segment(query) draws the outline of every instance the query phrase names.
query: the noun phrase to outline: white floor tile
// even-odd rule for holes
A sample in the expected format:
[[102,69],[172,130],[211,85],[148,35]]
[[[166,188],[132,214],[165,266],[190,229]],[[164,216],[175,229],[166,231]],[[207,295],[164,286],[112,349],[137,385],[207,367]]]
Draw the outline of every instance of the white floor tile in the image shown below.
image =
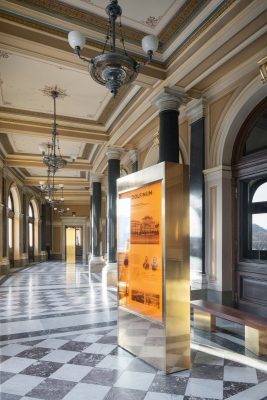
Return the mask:
[[94,343],[84,350],[82,351],[88,353],[93,353],[107,355],[118,346],[115,345],[98,343]]
[[43,361],[49,361],[62,363],[66,363],[68,362],[78,354],[80,353],[74,351],[58,350],[54,350],[42,358]]
[[87,400],[91,399],[94,400],[103,400],[106,395],[110,389],[110,387],[98,385],[79,383],[64,397],[64,400]]
[[37,360],[24,358],[17,357],[13,357],[5,361],[1,364],[1,371],[9,372],[14,373],[19,373],[29,366],[33,364]]
[[209,398],[221,400],[223,399],[223,381],[215,380],[202,379],[190,378],[187,385],[186,392],[185,394],[188,396],[202,398]]
[[5,346],[0,349],[0,354],[3,355],[10,356],[14,356],[25,350],[29,348],[30,347],[18,344],[12,344]]
[[52,339],[47,339],[35,346],[38,347],[42,347],[54,349],[57,349],[62,346],[66,343],[67,343],[67,340],[57,339],[56,339],[50,338]]
[[125,369],[131,363],[132,359],[133,358],[127,357],[120,356],[122,357],[120,357],[108,355],[103,360],[98,363],[97,367],[101,368],[120,369]]
[[159,393],[153,392],[148,392],[145,397],[144,400],[183,400],[183,397],[185,396],[170,394]]
[[102,335],[85,334],[81,334],[83,335],[80,335],[73,339],[75,341],[79,341],[84,342],[93,343],[99,340],[102,336]]
[[1,392],[6,393],[17,395],[25,395],[45,379],[45,378],[33,376],[19,374],[12,377],[12,378],[5,382],[1,385]]
[[87,366],[83,366],[71,364],[66,364],[61,367],[54,373],[49,377],[53,379],[58,379],[70,381],[77,382],[81,381],[92,369],[92,367]]
[[149,388],[156,374],[137,372],[130,371],[126,371],[122,373],[122,374],[116,382],[114,386],[117,387],[139,390],[147,391]]
[[241,367],[225,366],[224,369],[224,380],[227,381],[240,382],[249,383],[253,383],[257,384],[259,382],[258,381],[255,368],[247,367]]

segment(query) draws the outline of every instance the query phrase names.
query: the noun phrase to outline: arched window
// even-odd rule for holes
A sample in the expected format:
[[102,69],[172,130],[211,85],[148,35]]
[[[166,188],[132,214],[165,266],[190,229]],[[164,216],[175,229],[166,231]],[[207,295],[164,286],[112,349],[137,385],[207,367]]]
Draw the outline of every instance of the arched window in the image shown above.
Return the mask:
[[239,262],[247,261],[256,263],[264,261],[266,264],[267,256],[267,153],[267,110],[266,112],[267,101],[262,102],[245,122],[236,141],[236,146],[234,150],[234,164],[236,180],[236,190],[238,203],[237,210],[237,215],[238,223],[237,240],[239,243]]
[[266,259],[267,247],[267,181],[262,183],[261,181],[255,184],[252,188],[251,193],[251,202],[250,206],[251,214],[251,252],[258,252],[258,259],[262,258]]
[[8,245],[9,249],[13,249],[14,245],[14,203],[12,194],[10,191],[8,198]]

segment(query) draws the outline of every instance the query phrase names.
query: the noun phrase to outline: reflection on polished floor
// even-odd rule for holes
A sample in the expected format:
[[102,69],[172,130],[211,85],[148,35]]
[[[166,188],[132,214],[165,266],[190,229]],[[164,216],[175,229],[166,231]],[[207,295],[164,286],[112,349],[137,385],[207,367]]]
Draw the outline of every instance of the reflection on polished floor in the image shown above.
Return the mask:
[[[87,265],[69,265],[59,262],[49,262],[30,267],[14,274],[0,285],[0,319],[1,325],[0,340],[1,400],[37,399],[50,400],[143,400],[173,400],[206,399],[260,400],[267,399],[267,374],[266,359],[249,357],[244,351],[242,333],[237,329],[232,336],[228,334],[229,326],[220,320],[218,332],[209,336],[196,331],[192,339],[192,369],[166,376],[117,346],[117,334],[116,327],[117,309],[116,292],[108,289],[101,283],[101,275],[94,274],[89,278]],[[235,349],[240,355],[234,355]],[[214,342],[218,350],[214,349]]]

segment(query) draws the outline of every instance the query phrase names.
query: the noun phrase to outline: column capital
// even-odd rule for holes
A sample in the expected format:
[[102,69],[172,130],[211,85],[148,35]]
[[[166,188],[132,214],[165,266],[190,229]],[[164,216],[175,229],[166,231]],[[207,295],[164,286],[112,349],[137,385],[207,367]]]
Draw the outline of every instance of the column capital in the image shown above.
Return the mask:
[[194,99],[187,104],[186,107],[186,114],[188,117],[189,123],[190,125],[202,118],[205,117],[206,113],[207,102],[205,98],[201,98],[199,99]]
[[124,150],[123,148],[116,146],[112,146],[114,147],[107,147],[106,153],[108,160],[113,159],[120,160],[122,154]]
[[100,174],[95,174],[97,173],[90,172],[90,182],[93,183],[97,182],[101,183],[102,179],[102,175]]
[[134,163],[138,160],[138,151],[136,149],[132,149],[128,151],[128,155],[131,162]]
[[190,99],[190,98],[184,91],[177,88],[170,88],[166,87],[155,96],[151,101],[151,103],[161,111],[169,110],[173,110],[177,111],[182,104],[186,104]]

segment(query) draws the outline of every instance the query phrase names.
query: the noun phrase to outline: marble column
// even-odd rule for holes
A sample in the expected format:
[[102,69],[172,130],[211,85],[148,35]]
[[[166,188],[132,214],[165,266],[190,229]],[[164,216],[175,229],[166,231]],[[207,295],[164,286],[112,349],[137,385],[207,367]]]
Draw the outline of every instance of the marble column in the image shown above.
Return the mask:
[[206,104],[205,99],[193,99],[186,107],[186,112],[190,126],[190,265],[191,287],[193,289],[205,289],[207,285],[205,271],[205,191],[203,170],[205,169],[205,116]]
[[185,104],[189,101],[189,97],[182,91],[170,88],[165,88],[152,99],[152,104],[158,108],[159,112],[159,158],[159,162],[174,162],[179,163],[179,124],[178,120],[179,114],[178,108],[179,110],[180,105]]
[[107,278],[107,285],[117,285],[117,211],[116,207],[117,201],[117,189],[116,182],[120,175],[120,160],[122,149],[117,147],[111,147],[107,149],[108,167],[108,185],[107,208],[107,264],[106,268]]
[[203,171],[205,182],[205,219],[206,223],[205,238],[205,246],[206,272],[208,284],[208,289],[211,289],[213,294],[217,291],[218,296],[213,298],[220,302],[229,300],[232,296],[233,279],[232,268],[233,263],[232,256],[232,210],[232,174],[231,167],[226,165],[221,165]]
[[133,173],[138,171],[138,154],[137,150],[131,149],[133,150],[130,150],[128,154],[129,154],[129,156],[131,163],[132,168],[131,172]]
[[89,263],[89,272],[101,272],[104,265],[104,260],[102,256],[102,252],[101,233],[102,229],[101,224],[101,199],[102,195],[101,188],[101,177],[94,175],[91,176],[92,188],[92,211],[91,230],[92,250],[92,254]]

